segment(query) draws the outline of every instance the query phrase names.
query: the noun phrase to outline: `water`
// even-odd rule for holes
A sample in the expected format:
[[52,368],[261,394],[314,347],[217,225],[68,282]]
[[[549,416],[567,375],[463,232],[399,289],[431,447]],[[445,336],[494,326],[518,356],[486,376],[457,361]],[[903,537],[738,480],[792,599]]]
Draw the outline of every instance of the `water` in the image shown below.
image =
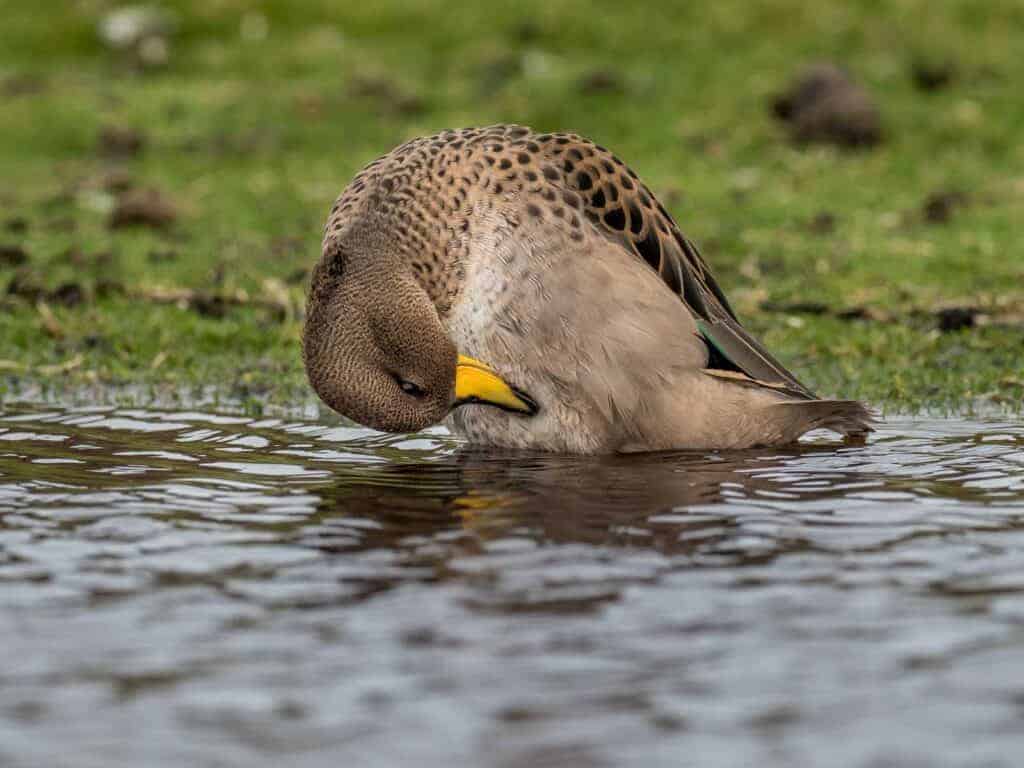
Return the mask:
[[811,442],[795,450],[581,459],[468,451],[441,431],[401,438],[312,422],[135,410],[65,410],[11,405],[0,416],[0,761],[5,768],[239,766],[821,766],[1018,766],[1024,754],[1024,423],[991,421],[890,421],[865,448]]

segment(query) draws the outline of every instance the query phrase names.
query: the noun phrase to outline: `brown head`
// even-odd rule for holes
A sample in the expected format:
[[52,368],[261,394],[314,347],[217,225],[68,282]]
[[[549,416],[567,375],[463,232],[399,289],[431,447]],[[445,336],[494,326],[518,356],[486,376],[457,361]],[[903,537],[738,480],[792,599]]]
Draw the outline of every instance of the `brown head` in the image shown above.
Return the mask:
[[412,432],[442,421],[454,406],[472,402],[490,404],[531,415],[537,408],[527,396],[513,389],[485,365],[459,354],[443,327],[433,302],[412,274],[406,262],[389,241],[383,222],[369,221],[360,226],[331,236],[325,242],[323,255],[312,276],[303,339],[303,357],[310,384],[327,405],[352,420],[375,429],[392,432]]

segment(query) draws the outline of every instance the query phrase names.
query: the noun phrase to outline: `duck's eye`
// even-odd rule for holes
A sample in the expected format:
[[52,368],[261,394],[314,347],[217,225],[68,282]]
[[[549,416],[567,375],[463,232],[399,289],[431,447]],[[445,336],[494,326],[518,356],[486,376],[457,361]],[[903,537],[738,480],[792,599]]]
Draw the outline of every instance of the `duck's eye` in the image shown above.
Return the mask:
[[399,379],[398,382],[402,391],[414,397],[421,397],[425,394],[423,389],[414,383],[409,381]]

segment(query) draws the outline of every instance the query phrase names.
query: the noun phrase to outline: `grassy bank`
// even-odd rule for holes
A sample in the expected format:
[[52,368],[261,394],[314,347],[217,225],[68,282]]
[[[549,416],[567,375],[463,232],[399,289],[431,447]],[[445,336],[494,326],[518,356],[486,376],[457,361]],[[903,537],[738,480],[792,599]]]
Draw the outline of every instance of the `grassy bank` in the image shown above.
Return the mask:
[[[1023,6],[1016,2],[885,0],[824,4],[812,0],[639,3],[527,0],[506,6],[441,0],[346,2],[168,2],[153,45],[118,49],[103,42],[96,29],[115,4],[78,0],[52,12],[49,4],[0,0],[0,349],[0,388],[9,394],[39,384],[52,394],[85,386],[145,401],[164,392],[208,388],[252,406],[308,399],[298,352],[304,282],[318,252],[321,225],[333,198],[359,166],[409,137],[452,126],[518,121],[543,130],[574,129],[612,147],[646,179],[710,262],[743,318],[801,377],[823,393],[868,399],[887,409],[962,409],[1024,401],[1024,250],[1017,236],[1024,208]],[[867,87],[882,116],[883,141],[867,150],[794,144],[768,105],[807,62],[838,61]]]

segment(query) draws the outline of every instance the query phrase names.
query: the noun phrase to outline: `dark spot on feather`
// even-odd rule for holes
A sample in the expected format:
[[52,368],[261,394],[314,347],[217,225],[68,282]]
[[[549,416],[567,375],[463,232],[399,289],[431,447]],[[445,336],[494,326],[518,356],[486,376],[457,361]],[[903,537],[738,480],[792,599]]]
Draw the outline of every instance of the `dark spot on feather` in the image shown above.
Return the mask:
[[519,152],[517,155],[517,159],[519,163],[524,165],[529,164],[531,159],[529,154],[525,152]]
[[603,190],[599,188],[592,196],[590,199],[590,204],[595,207],[599,208],[603,208],[606,202],[605,196]]
[[602,159],[602,165],[606,173],[610,174],[614,173],[615,169],[614,165],[606,159]]
[[543,170],[544,176],[548,179],[552,181],[558,181],[559,175],[556,169],[551,166],[545,166]]
[[590,189],[593,183],[591,177],[584,171],[580,171],[576,176],[576,182],[579,189],[584,191]]
[[[634,243],[638,252],[647,263],[656,269],[660,266],[661,256],[660,242],[653,230],[650,230],[645,238]],[[679,288],[678,284],[672,288],[678,292]]]
[[507,158],[502,158],[499,164],[499,168],[506,170],[512,166],[511,161]]
[[583,156],[578,148],[573,148],[567,151],[567,156],[577,162],[583,160]]
[[614,184],[610,184],[607,188],[608,195],[610,202],[616,202],[619,197],[618,188]]
[[616,208],[608,211],[604,214],[603,218],[606,224],[616,230],[621,231],[624,229],[626,222],[624,211],[620,208]]
[[533,171],[525,171],[524,175],[527,181],[533,182],[537,180],[538,178],[537,174]]
[[620,177],[621,183],[624,189],[628,190],[632,190],[634,186],[630,178],[626,175],[621,175]]
[[526,207],[527,213],[532,217],[537,218],[541,218],[542,214],[541,209],[536,205],[532,203],[528,203]]
[[633,234],[639,234],[643,228],[643,215],[637,206],[631,201],[629,205],[630,225],[630,229]]
[[580,198],[578,194],[570,190],[563,190],[562,197],[564,203],[569,206],[575,208],[579,207],[580,203]]
[[539,146],[536,142],[530,141],[526,143],[526,147],[529,152],[535,154],[541,150]]

